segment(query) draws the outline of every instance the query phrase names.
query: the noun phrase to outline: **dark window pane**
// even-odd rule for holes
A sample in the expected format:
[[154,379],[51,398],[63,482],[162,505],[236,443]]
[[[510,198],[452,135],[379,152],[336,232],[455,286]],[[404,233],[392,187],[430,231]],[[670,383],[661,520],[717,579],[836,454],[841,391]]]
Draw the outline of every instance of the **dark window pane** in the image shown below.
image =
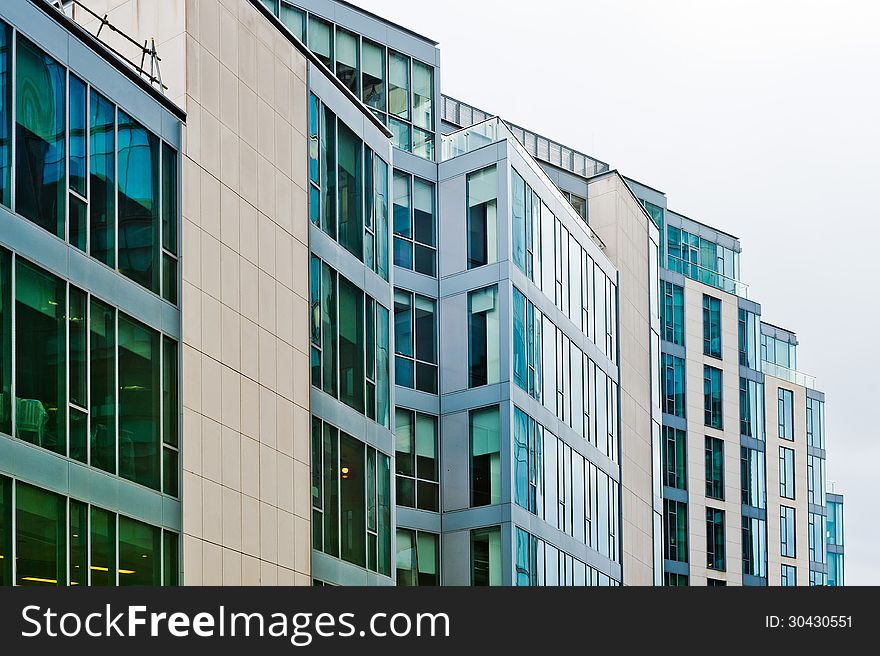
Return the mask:
[[69,292],[69,299],[68,326],[70,343],[69,350],[70,355],[69,370],[69,398],[70,402],[82,408],[87,408],[87,370],[88,356],[87,345],[88,341],[87,318],[87,294],[71,285]]
[[363,101],[367,106],[384,111],[385,107],[385,48],[368,40],[364,39],[362,44],[363,60],[362,85]]
[[434,249],[425,247],[419,244],[415,244],[414,270],[425,275],[436,277],[436,252]]
[[362,291],[343,277],[339,276],[339,346],[340,400],[360,412],[364,413],[364,365],[365,361],[364,350],[364,295]]
[[65,425],[66,406],[65,321],[65,282],[18,258],[16,273],[16,437],[61,454],[66,453]]
[[323,377],[323,390],[332,396],[337,397],[337,333],[338,329],[336,299],[336,271],[323,263],[321,279],[321,315],[323,354],[322,363]]
[[66,185],[65,180],[65,68],[19,34],[17,44],[16,94],[16,211],[57,236],[64,238]]
[[355,96],[359,96],[358,82],[359,56],[358,58],[359,47],[357,35],[337,27],[336,32],[336,74],[338,78]]
[[87,247],[87,217],[88,209],[86,204],[74,195],[70,193],[69,198],[69,242],[77,248],[85,252]]
[[328,424],[324,424],[324,513],[324,552],[332,556],[339,556],[339,451],[338,430]]
[[164,565],[163,586],[177,586],[179,583],[179,549],[178,545],[179,539],[178,534],[167,531],[163,531],[163,559]]
[[120,110],[118,132],[118,170],[119,180],[118,237],[119,271],[153,292],[159,293],[159,144],[157,137]]
[[163,337],[163,440],[167,445],[178,446],[178,429],[179,423],[178,400],[178,347],[176,342],[168,337]]
[[71,499],[69,503],[70,511],[69,539],[70,549],[70,563],[69,567],[70,579],[70,585],[88,586],[88,505]]
[[397,477],[396,481],[397,497],[397,505],[408,507],[415,507],[415,483],[414,479],[401,477]]
[[335,240],[337,233],[336,206],[336,116],[324,105],[321,126],[320,159],[321,165],[321,191],[320,202],[322,210],[322,229]]
[[12,514],[13,510],[12,499],[12,480],[0,475],[0,586],[12,586]]
[[9,207],[11,203],[11,169],[10,165],[11,151],[11,129],[10,124],[11,118],[11,68],[10,64],[11,52],[11,28],[4,23],[0,23],[0,203]]
[[365,457],[365,445],[358,440],[344,433],[340,433],[340,514],[341,558],[359,566],[366,566]]
[[89,101],[90,110],[89,159],[90,191],[90,255],[110,266],[115,266],[115,158],[116,154],[115,141],[115,106],[92,89]]
[[15,489],[16,499],[16,585],[66,585],[66,568],[67,564],[66,541],[66,499],[58,495],[17,481]]
[[160,370],[159,333],[125,316],[119,315],[119,472],[120,476],[154,489],[159,489],[160,427]]
[[363,259],[363,230],[362,157],[362,141],[340,121],[338,128],[338,187],[339,191],[338,212],[338,239],[340,244],[359,259]]
[[438,511],[439,493],[439,488],[438,484],[420,480],[417,484],[417,490],[418,508],[422,510],[434,511]]
[[92,586],[116,586],[116,515],[109,512],[92,506],[90,516],[90,540],[91,558],[90,573]]
[[159,528],[125,517],[119,516],[119,586],[156,586],[161,585],[161,532]]
[[173,254],[177,254],[177,239],[178,223],[177,219],[178,205],[178,193],[177,152],[167,144],[162,143],[162,244],[165,249]]
[[84,83],[72,73],[69,78],[70,84],[68,101],[69,121],[69,188],[86,197],[86,88]]
[[501,536],[499,526],[471,531],[471,585],[478,586],[501,585],[502,581],[501,574]]
[[0,432],[7,434],[12,434],[11,425],[11,413],[12,401],[11,397],[12,361],[12,294],[11,277],[12,261],[11,254],[4,249],[0,248]]
[[111,473],[116,473],[116,421],[115,417],[116,399],[116,344],[115,309],[93,298],[90,304],[90,369],[91,465]]
[[328,23],[314,16],[310,16],[308,28],[308,46],[317,57],[333,72],[333,27]]

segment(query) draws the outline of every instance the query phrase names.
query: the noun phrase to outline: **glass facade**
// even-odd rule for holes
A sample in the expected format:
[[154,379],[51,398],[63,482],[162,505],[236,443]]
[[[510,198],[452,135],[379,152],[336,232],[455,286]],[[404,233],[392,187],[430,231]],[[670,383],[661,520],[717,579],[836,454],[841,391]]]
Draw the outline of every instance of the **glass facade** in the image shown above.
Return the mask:
[[738,294],[739,266],[739,253],[731,249],[675,226],[667,224],[666,231],[667,268],[672,271],[683,274],[692,279],[734,294]]
[[725,514],[722,510],[706,507],[706,534],[707,568],[722,571],[726,570],[725,563]]
[[396,266],[434,277],[437,273],[435,184],[396,169],[393,175],[393,202],[392,221],[394,237],[393,248],[393,261]]
[[178,584],[178,534],[20,481],[0,476],[0,557],[0,585],[39,586],[80,585],[84,586],[117,585],[157,586]]
[[472,507],[498,504],[501,500],[501,429],[500,410],[497,405],[469,411],[470,457],[470,498]]
[[398,528],[396,532],[396,581],[398,586],[440,586],[440,536],[435,533]]
[[705,469],[706,497],[711,499],[724,500],[724,443],[721,439],[705,436]]
[[471,530],[470,535],[471,565],[471,586],[499,586],[503,584],[502,567],[501,530],[499,526]]
[[671,561],[688,562],[688,512],[686,503],[668,499],[664,499],[664,558]]
[[765,437],[765,418],[764,411],[765,407],[764,384],[744,378],[740,378],[740,435],[764,441]]
[[780,585],[784,587],[797,586],[797,571],[795,566],[785,564],[781,564],[781,581]]
[[761,343],[760,320],[758,315],[742,308],[739,308],[738,313],[739,361],[740,365],[754,370],[760,370],[760,357],[759,348]]
[[467,175],[467,252],[468,270],[496,262],[498,257],[497,216],[497,167],[494,165]]
[[[12,255],[0,248],[0,327],[5,337],[0,415],[5,432],[14,424],[16,438],[171,495],[177,496],[178,373],[178,343],[20,257],[14,257],[15,285],[13,307],[10,274],[13,267]],[[11,366],[11,354],[15,354],[15,372]]]
[[318,418],[312,417],[312,545],[314,549],[383,575],[391,576],[391,500],[390,457]]
[[825,448],[825,431],[824,402],[817,399],[808,397],[806,401],[807,407],[807,445],[813,447],[823,449]]
[[788,369],[797,369],[796,346],[786,339],[782,339],[761,333],[761,357],[762,361],[769,362]]
[[[67,69],[19,34],[16,39],[15,80],[15,143],[13,148],[7,115],[0,120],[0,172],[2,202],[21,215],[172,303],[177,303],[178,153],[170,146]],[[10,100],[9,28],[1,25],[0,94]],[[11,207],[9,152],[15,150],[15,206]],[[10,113],[11,104],[3,103],[3,113]]]
[[779,388],[778,393],[778,436],[783,439],[790,440],[794,440],[794,424],[793,411],[794,401],[793,392],[790,390]]
[[784,447],[780,447],[779,452],[779,466],[780,496],[789,499],[795,499],[795,453],[793,449]]
[[389,175],[387,163],[367,146],[315,96],[311,94],[309,105],[309,146],[310,204],[309,215],[312,222],[384,280],[388,280],[388,193]]
[[796,510],[792,507],[782,505],[780,508],[780,545],[781,555],[785,557],[796,557]]
[[683,490],[687,489],[687,452],[686,431],[663,425],[664,448],[663,453],[664,485],[670,487]]
[[741,504],[761,509],[766,508],[765,465],[765,455],[763,451],[742,446],[740,450],[741,454]]
[[678,417],[685,418],[685,359],[666,353],[662,353],[662,376],[663,412]]
[[519,586],[617,586],[619,582],[549,543],[529,533],[517,526],[515,538],[516,544],[515,576],[514,585]]
[[742,548],[743,574],[756,577],[766,578],[767,560],[766,525],[766,521],[758,518],[742,516]]
[[311,376],[313,385],[385,427],[390,426],[389,321],[388,310],[317,257],[312,256],[310,273],[311,297]]

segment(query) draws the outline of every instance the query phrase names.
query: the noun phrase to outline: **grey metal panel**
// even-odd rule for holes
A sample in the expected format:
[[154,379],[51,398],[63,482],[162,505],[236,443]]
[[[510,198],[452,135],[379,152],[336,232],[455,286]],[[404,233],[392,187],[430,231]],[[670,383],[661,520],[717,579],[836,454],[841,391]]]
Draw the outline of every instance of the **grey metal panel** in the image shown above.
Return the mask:
[[665,267],[665,263],[661,263],[659,271],[661,280],[675,284],[684,288],[686,277],[681,273],[670,270]]
[[312,387],[311,394],[312,413],[343,431],[390,456],[394,456],[394,436],[390,430],[369,419],[364,415],[353,409],[322,391]]
[[438,269],[441,279],[445,276],[466,270],[467,266],[467,244],[463,236],[467,234],[466,217],[466,178],[462,175],[440,183],[438,190],[438,243],[440,247],[438,251]]
[[766,578],[753,576],[748,574],[743,574],[743,586],[760,587],[767,586],[768,584]]
[[826,501],[830,503],[840,503],[840,504],[844,503],[844,495],[832,492],[826,492]]
[[449,511],[444,510],[443,517],[443,526],[444,532],[498,525],[511,522],[511,516],[512,504],[506,503],[495,505]]
[[397,385],[395,391],[395,402],[397,407],[405,408],[435,415],[439,415],[440,411],[440,401],[439,396],[404,387]]
[[833,554],[843,554],[845,553],[844,549],[844,545],[840,545],[828,543],[826,545],[828,553]]
[[766,509],[757,508],[749,505],[743,504],[741,507],[741,513],[743,517],[758,518],[756,519],[766,520],[767,512],[766,514]]
[[[436,163],[395,147],[393,152],[394,168],[406,171],[426,180],[436,183],[438,168]],[[436,146],[437,155],[439,158],[440,147],[438,142]]]
[[808,399],[812,399],[823,402],[825,401],[825,393],[821,391],[808,388],[806,390],[806,396]]
[[424,511],[402,506],[395,506],[397,528],[407,528],[422,531],[429,531],[435,533],[440,533],[442,529],[440,513]]
[[443,415],[440,420],[441,450],[441,507],[444,513],[469,507],[469,455],[470,451],[469,420],[467,411]]
[[442,182],[461,175],[487,167],[494,163],[504,161],[507,156],[507,146],[506,141],[495,142],[448,160],[443,161],[438,164],[438,181]]
[[496,284],[509,276],[509,261],[500,261],[469,270],[463,271],[441,278],[439,287],[441,297],[445,298]]
[[664,499],[685,503],[688,503],[689,498],[687,490],[683,490],[667,486],[664,486],[662,494]]
[[689,575],[689,565],[687,563],[665,559],[663,566],[664,572],[667,572],[676,574]]
[[666,216],[668,224],[681,228],[692,234],[696,234],[703,238],[730,249],[736,252],[741,252],[741,247],[738,238],[695,220],[667,208]]
[[808,503],[808,513],[813,514],[820,515],[826,518],[827,514],[827,510],[825,506],[823,506],[811,503]]
[[312,549],[312,578],[339,585],[354,586],[391,586],[395,584],[393,579],[330,556]]
[[441,541],[441,551],[442,555],[441,562],[442,582],[443,586],[467,586],[471,584],[470,574],[471,570],[470,555],[470,533],[467,529],[443,534]]
[[826,459],[826,452],[824,449],[808,445],[807,450],[808,448],[808,455],[814,456],[822,459]]
[[741,365],[739,367],[739,372],[740,378],[753,381],[759,383],[764,383],[764,375],[763,373],[749,368]]
[[438,279],[406,269],[395,267],[394,272],[394,283],[396,287],[402,288],[426,296],[431,297],[436,299],[439,295],[439,284]]
[[[453,393],[444,394],[441,398],[441,412],[445,413],[456,412],[501,403],[510,398],[510,383],[508,381],[500,383],[472,388]],[[502,433],[503,436],[509,437],[506,433]]]
[[684,345],[675,344],[667,340],[661,339],[661,353],[668,354],[684,359],[687,357],[686,348]]
[[765,451],[765,442],[761,440],[746,436],[742,435],[740,437],[740,445],[744,447],[763,452]]
[[665,193],[656,189],[647,186],[626,176],[622,176],[634,195],[638,198],[645,200],[655,205],[666,209],[667,203],[667,199]]
[[662,415],[662,425],[681,430],[687,430],[687,422],[686,418],[678,417],[664,412]]
[[176,530],[180,529],[180,502],[159,492],[87,466],[18,439],[0,433],[0,472],[21,481],[113,511],[154,525]]
[[6,207],[0,206],[0,220],[4,225],[1,243],[26,259],[70,282],[74,285],[93,294],[102,300],[118,308],[123,312],[148,325],[158,328],[175,339],[180,340],[180,314],[178,309],[146,289],[100,262],[88,256],[42,228],[24,218],[9,211]]
[[[468,384],[468,368],[467,359],[464,355],[468,345],[467,324],[468,316],[467,297],[464,293],[457,296],[441,299],[440,304],[440,343],[443,347],[440,352],[440,365],[441,369],[440,384],[441,393],[448,393],[466,389]],[[451,357],[452,353],[456,353],[456,357]]]
[[760,318],[761,310],[761,306],[758,302],[741,297],[738,296],[738,305],[739,309],[743,309],[759,316]]

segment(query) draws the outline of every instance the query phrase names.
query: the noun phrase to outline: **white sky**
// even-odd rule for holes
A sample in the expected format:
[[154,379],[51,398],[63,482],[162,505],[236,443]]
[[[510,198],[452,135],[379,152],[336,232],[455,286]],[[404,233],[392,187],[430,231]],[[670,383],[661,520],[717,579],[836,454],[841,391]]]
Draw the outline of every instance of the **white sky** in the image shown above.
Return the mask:
[[742,238],[741,272],[753,298],[762,304],[764,320],[795,330],[799,337],[798,368],[816,376],[827,397],[828,478],[845,497],[847,584],[880,584],[880,522],[877,517],[880,446],[876,428],[880,367],[878,291],[880,281],[878,185],[880,174],[880,3],[851,0],[662,0],[531,0],[444,0],[438,4],[408,0],[353,0],[356,4],[440,42],[442,91],[605,161],[626,175],[667,192],[668,207]]

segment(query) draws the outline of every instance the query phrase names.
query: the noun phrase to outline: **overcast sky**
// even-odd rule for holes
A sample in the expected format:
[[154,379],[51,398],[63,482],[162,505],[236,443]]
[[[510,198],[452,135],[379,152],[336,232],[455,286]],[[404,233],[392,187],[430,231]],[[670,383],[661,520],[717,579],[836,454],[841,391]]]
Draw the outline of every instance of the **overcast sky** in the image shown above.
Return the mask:
[[826,392],[828,478],[845,497],[847,584],[880,584],[880,531],[877,510],[880,452],[877,425],[880,342],[880,248],[880,3],[850,0],[713,0],[587,0],[583,1],[445,0],[440,4],[402,0],[353,0],[356,4],[440,42],[442,91],[605,161],[625,174],[666,192],[669,208],[739,236],[742,243],[741,275],[752,299],[761,303],[764,320],[794,330],[799,336],[798,368],[818,378],[817,386]]

